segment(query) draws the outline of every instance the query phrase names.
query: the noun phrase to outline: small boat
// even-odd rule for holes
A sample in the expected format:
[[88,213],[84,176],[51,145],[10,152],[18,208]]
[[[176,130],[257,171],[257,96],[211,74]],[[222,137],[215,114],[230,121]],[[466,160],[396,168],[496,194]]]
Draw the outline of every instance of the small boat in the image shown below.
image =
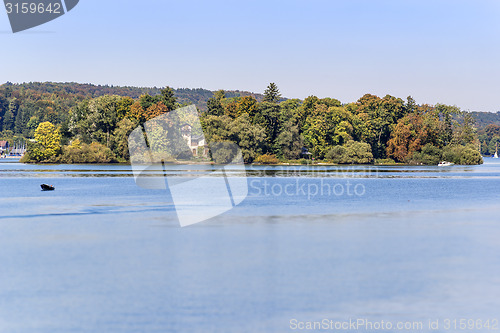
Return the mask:
[[55,187],[53,185],[41,184],[42,191],[51,191],[55,190]]
[[443,167],[449,166],[453,166],[454,164],[454,163],[443,161],[439,163],[438,166]]
[[498,142],[496,145],[496,151],[493,157],[494,158],[498,159],[499,158],[498,155]]

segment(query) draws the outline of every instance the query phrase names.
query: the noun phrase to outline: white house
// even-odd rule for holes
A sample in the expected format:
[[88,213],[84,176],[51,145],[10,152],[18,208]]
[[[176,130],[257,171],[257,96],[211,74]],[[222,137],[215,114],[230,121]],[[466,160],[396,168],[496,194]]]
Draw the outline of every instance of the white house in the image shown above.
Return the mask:
[[197,135],[197,136],[192,134],[192,126],[186,123],[181,126],[181,134],[186,141],[194,157],[195,156],[199,156],[200,150],[202,150],[198,148],[203,148],[200,156],[207,157],[208,155],[208,147],[206,147],[206,143],[205,139],[203,135]]

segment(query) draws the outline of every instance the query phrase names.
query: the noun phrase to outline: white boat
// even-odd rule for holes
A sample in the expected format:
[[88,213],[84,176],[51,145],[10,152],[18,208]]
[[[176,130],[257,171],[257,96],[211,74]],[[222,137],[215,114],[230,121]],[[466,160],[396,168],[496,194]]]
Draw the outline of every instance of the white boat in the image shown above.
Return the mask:
[[454,163],[443,161],[439,163],[438,166],[443,167],[449,166],[453,166],[454,164]]
[[493,157],[494,158],[498,158],[498,142],[496,145],[496,151]]

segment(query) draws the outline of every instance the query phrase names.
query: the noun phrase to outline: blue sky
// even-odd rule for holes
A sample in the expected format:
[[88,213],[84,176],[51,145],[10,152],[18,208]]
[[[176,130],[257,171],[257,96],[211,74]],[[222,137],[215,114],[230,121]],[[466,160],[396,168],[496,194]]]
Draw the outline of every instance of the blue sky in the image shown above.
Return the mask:
[[500,111],[500,1],[453,1],[401,0],[397,1],[355,0],[254,1],[80,0],[79,5],[65,16],[23,33],[12,34],[6,13],[0,12],[1,65],[0,82],[51,81],[69,81],[121,85],[158,86],[217,89],[235,89],[262,92],[269,82],[276,82],[285,97],[302,99],[310,95],[335,97],[343,102],[353,102],[367,92],[382,96],[389,94],[404,98],[410,94],[420,103],[439,103],[454,104],[466,110]]

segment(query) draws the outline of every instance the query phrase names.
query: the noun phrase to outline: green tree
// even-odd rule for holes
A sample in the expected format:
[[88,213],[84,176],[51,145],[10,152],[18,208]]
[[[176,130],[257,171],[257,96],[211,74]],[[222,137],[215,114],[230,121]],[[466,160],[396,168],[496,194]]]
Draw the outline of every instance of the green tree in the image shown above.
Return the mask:
[[213,97],[207,100],[207,114],[217,116],[222,116],[224,113],[224,108],[222,104],[222,100],[225,98],[225,94],[224,90],[220,90],[216,92],[215,92]]
[[342,105],[342,104],[339,100],[332,98],[327,97],[319,100],[318,103],[326,105],[328,107],[341,107]]
[[412,113],[416,111],[417,109],[417,104],[415,100],[414,100],[412,96],[408,96],[407,99],[407,101],[405,105],[405,113]]
[[300,123],[299,123],[301,127],[304,126],[305,123],[307,119],[311,114],[315,112],[316,106],[319,102],[319,98],[315,96],[309,96],[304,100],[302,104],[299,112],[300,114]]
[[279,120],[280,124],[290,121],[295,125],[297,125],[300,129],[301,123],[301,109],[302,101],[298,99],[290,99],[280,103],[280,113]]
[[258,156],[262,154],[266,142],[265,139],[266,137],[264,129],[258,124],[252,124],[248,114],[244,114],[239,117],[234,119],[226,115],[222,116],[218,116],[208,115],[202,118],[202,124],[206,140],[210,146],[218,142],[231,142],[236,144],[242,149],[243,158],[246,163],[250,163]]
[[11,110],[10,109],[6,111],[3,118],[3,127],[2,127],[4,131],[7,130],[13,130],[14,128],[14,116]]
[[[71,110],[71,113],[68,126],[70,132],[85,143],[99,142],[110,148],[111,142],[111,136],[118,122],[124,111],[128,109],[129,102],[131,101],[120,96],[106,95],[93,99],[84,101]],[[130,107],[129,115],[136,104],[142,109],[140,102],[138,102]]]
[[88,106],[89,111],[87,120],[90,122],[89,130],[92,132],[91,136],[94,140],[106,145],[106,147],[110,148],[110,136],[116,125],[118,117],[117,107],[120,105],[121,97],[117,96],[109,96],[107,95],[91,100]]
[[214,98],[220,101],[222,101],[222,99],[226,98],[226,94],[224,90],[221,89],[217,91],[214,94]]
[[303,128],[303,133],[306,144],[315,158],[324,158],[329,149],[335,145],[342,145],[352,139],[353,131],[352,120],[353,116],[346,108],[340,107],[328,107],[326,104],[316,103],[315,110],[309,115]]
[[304,141],[303,137],[300,133],[298,125],[295,125],[292,120],[290,120],[282,125],[279,133],[276,139],[276,151],[278,151],[283,158],[288,159],[295,159],[299,158],[302,151],[304,145]]
[[26,122],[24,119],[24,113],[22,109],[19,109],[15,118],[14,125],[14,132],[18,134],[22,134],[25,129],[25,126]]
[[161,90],[161,96],[159,101],[163,102],[163,103],[166,107],[168,111],[172,111],[172,110],[176,109],[176,105],[177,101],[175,96],[174,91],[172,88],[168,86]]
[[281,97],[280,91],[275,83],[270,83],[266,89],[264,93],[264,101],[267,102],[273,103],[277,103],[280,101]]
[[475,127],[475,120],[471,113],[467,112],[460,112],[459,116],[461,121],[457,122],[455,134],[454,135],[453,142],[458,144],[465,145],[470,144],[475,142],[477,138],[477,135]]
[[258,109],[254,115],[252,121],[255,124],[261,126],[265,131],[266,139],[266,143],[267,149],[273,150],[276,139],[279,133],[280,106],[278,104],[267,102],[263,102],[258,104]]
[[146,110],[151,106],[158,101],[158,99],[148,94],[144,94],[140,96],[139,101],[140,104],[143,109]]
[[235,143],[241,148],[244,161],[248,163],[253,161],[258,156],[262,153],[265,147],[266,137],[265,130],[260,126],[252,123],[248,114],[243,114],[243,115],[234,120],[231,124],[231,136],[235,139]]
[[454,122],[453,118],[460,114],[461,111],[458,107],[441,104],[436,104],[435,109],[440,115],[444,122],[444,124],[441,136],[443,141],[445,145],[452,143],[453,138],[454,126]]
[[396,123],[405,113],[405,109],[404,100],[388,95],[381,99],[376,95],[366,94],[358,100],[354,109],[356,118],[355,123],[355,133],[358,140],[366,142],[370,144],[375,158],[385,158],[386,154],[387,143],[391,136],[391,131]]
[[113,133],[112,140],[112,149],[117,157],[124,161],[129,161],[129,155],[128,138],[130,134],[138,125],[137,123],[127,118],[123,118],[117,125]]
[[[75,138],[77,138],[84,142],[89,143],[91,142],[91,137],[90,139],[91,132],[89,131],[90,123],[88,119],[89,107],[88,109],[89,100],[85,99],[79,103],[74,107],[70,110],[69,129]],[[39,124],[41,118],[36,116],[32,120],[36,120]]]
[[32,137],[34,136],[34,133],[36,129],[40,123],[39,118],[36,116],[32,116],[29,120],[26,125],[27,128],[30,132],[29,136]]
[[120,99],[119,99],[116,104],[116,110],[118,119],[122,119],[128,114],[129,114],[131,106],[134,104],[134,100],[132,98],[128,97],[124,97]]

